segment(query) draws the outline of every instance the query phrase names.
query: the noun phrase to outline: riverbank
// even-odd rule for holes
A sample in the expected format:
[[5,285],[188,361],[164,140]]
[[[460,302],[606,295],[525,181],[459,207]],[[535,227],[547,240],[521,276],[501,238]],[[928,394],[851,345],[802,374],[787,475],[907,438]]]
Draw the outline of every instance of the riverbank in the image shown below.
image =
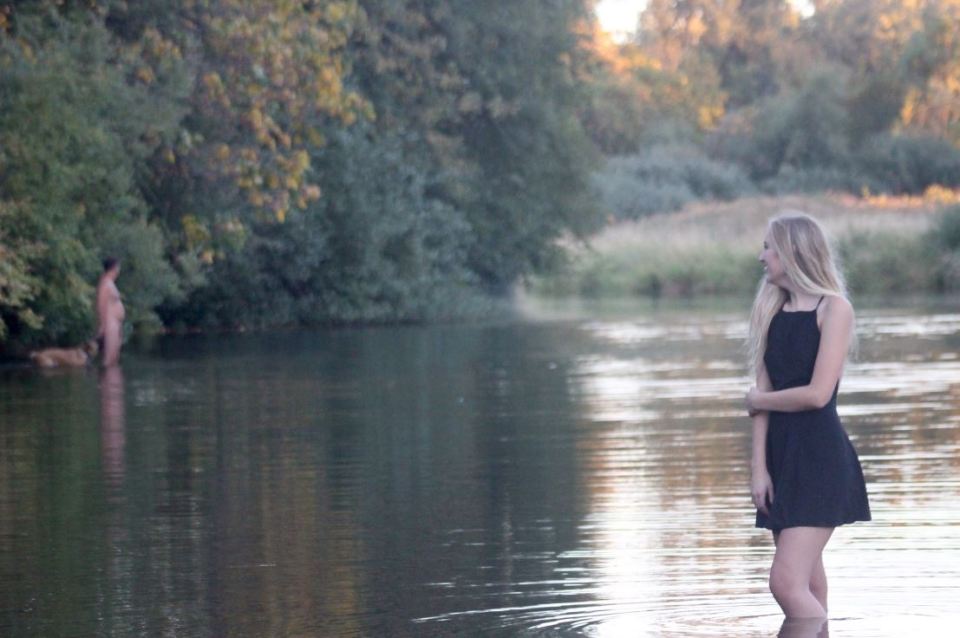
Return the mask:
[[566,240],[569,259],[562,269],[530,281],[529,289],[535,294],[554,296],[582,295],[596,297],[647,296],[750,295],[762,274],[757,260],[767,219],[782,210],[804,211],[821,220],[834,239],[852,292],[866,294],[943,292],[958,287],[960,275],[949,241],[942,242],[944,209],[958,210],[959,193],[945,191],[923,197],[856,197],[838,194],[811,196],[756,197],[727,202],[695,203],[676,213],[653,215],[635,221],[615,222],[585,241]]

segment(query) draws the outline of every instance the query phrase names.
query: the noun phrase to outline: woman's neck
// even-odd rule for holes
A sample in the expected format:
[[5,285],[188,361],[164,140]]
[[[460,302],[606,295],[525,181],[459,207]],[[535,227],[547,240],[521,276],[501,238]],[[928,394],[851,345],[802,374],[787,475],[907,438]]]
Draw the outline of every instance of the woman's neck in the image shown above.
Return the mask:
[[821,296],[819,295],[813,295],[806,293],[793,290],[787,289],[788,297],[788,303],[791,309],[796,310],[812,310],[820,300]]

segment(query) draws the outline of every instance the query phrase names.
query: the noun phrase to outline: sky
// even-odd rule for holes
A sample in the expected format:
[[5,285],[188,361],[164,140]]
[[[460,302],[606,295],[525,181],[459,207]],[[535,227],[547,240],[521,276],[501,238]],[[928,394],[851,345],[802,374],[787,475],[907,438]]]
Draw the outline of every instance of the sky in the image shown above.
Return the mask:
[[646,4],[646,0],[600,0],[596,7],[596,13],[601,26],[606,31],[616,35],[634,32],[639,14]]
[[[646,0],[600,0],[596,7],[596,13],[602,27],[613,35],[623,37],[633,32],[636,26],[639,13],[646,6]],[[812,12],[812,6],[810,0],[791,0],[805,14]]]

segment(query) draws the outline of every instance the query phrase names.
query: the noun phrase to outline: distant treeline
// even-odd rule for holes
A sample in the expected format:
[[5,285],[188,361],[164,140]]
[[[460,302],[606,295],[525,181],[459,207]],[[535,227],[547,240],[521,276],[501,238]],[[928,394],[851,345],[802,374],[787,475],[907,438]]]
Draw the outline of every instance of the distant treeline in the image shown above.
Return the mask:
[[676,209],[693,200],[831,190],[864,193],[919,194],[932,187],[960,187],[960,1],[951,0],[813,0],[814,13],[804,19],[787,0],[650,0],[631,41],[622,44],[602,43],[596,48],[600,63],[590,79],[592,102],[586,122],[592,138],[611,159],[594,178],[608,215],[625,219]]
[[353,322],[418,321],[469,314],[528,274],[546,271],[563,257],[556,238],[592,231],[609,215],[633,217],[698,198],[727,198],[758,191],[838,189],[904,193],[960,184],[960,33],[960,1],[821,0],[813,17],[802,18],[787,0],[651,0],[630,43],[614,43],[597,29],[590,0],[0,0],[0,352],[39,343],[75,341],[90,334],[92,288],[104,255],[118,256],[124,267],[119,283],[133,324],[187,330]]

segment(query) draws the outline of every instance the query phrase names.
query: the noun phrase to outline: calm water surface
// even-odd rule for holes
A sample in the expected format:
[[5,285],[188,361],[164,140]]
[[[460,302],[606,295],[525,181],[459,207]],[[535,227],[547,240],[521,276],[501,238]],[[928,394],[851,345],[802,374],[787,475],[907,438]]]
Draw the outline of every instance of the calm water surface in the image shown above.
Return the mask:
[[[540,306],[496,325],[380,328],[242,336],[172,338],[126,352],[122,370],[43,373],[20,367],[0,368],[0,636],[776,636],[783,620],[764,582],[772,555],[769,533],[754,529],[748,490],[749,424],[740,407],[747,380],[740,348],[746,328],[745,308]],[[960,587],[960,306],[917,304],[908,307],[859,310],[860,352],[841,385],[840,412],[865,468],[875,521],[838,529],[824,557],[831,585],[832,636],[956,635]],[[816,630],[784,631],[810,637]]]

